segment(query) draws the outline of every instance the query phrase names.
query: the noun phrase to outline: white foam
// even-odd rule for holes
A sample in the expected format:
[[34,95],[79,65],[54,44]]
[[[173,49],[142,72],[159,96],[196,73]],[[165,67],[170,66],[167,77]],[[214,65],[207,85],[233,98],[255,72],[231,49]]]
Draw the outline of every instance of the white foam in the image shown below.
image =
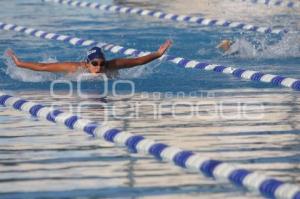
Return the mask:
[[[51,73],[47,72],[43,72],[33,71],[26,69],[17,67],[11,59],[11,58],[4,55],[6,67],[5,72],[8,75],[13,79],[20,81],[27,82],[42,82],[51,81],[57,79],[58,75]],[[48,59],[43,62],[45,62],[52,63],[57,61],[55,60],[50,58],[46,58]]]

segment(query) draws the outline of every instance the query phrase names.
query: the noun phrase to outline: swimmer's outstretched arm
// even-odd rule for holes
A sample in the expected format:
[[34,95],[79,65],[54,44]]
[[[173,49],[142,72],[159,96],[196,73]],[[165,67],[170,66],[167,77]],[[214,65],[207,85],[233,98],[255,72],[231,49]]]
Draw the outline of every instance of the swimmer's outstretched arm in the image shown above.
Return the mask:
[[110,69],[118,69],[129,68],[137,66],[146,64],[152,61],[161,57],[167,50],[172,44],[173,43],[169,40],[167,40],[164,44],[160,46],[160,47],[157,51],[147,55],[141,57],[135,58],[123,58],[107,61],[107,67]]
[[81,65],[85,63],[77,62],[71,62],[53,63],[43,63],[29,62],[25,62],[19,59],[12,50],[8,50],[6,53],[7,56],[11,57],[14,62],[16,65],[17,66],[21,68],[24,68],[36,71],[56,72],[74,72],[76,71],[78,67],[83,66]]

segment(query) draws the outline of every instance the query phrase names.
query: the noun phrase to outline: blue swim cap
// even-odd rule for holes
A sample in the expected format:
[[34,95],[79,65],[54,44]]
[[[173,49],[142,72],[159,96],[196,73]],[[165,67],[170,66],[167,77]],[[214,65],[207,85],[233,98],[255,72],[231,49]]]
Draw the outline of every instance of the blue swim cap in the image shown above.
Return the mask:
[[101,49],[102,48],[96,47],[91,48],[88,52],[87,50],[87,60],[88,62],[94,59],[101,59],[105,60],[104,54],[103,53]]

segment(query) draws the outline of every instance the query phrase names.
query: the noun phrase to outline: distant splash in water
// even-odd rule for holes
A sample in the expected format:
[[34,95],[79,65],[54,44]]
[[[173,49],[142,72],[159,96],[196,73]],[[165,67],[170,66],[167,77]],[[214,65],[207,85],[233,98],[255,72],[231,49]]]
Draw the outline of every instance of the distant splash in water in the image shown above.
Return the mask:
[[271,58],[281,58],[296,57],[300,57],[300,35],[298,34],[286,34],[283,38],[282,40],[281,40],[276,44],[268,46],[265,47],[267,48],[264,48],[262,56],[264,57]]
[[[237,39],[231,47],[231,49],[223,54],[225,56],[230,56],[242,58],[247,59],[254,59],[252,58],[261,59],[272,59],[289,58],[293,58],[300,57],[300,36],[296,34],[286,34],[280,41],[274,44],[268,44],[267,40],[259,41],[254,41],[253,43],[243,38]],[[257,44],[252,44],[255,43]]]
[[[7,67],[0,69],[12,79],[24,82],[48,82],[56,80],[79,81],[92,81],[103,80],[103,75],[93,75],[84,70],[79,70],[75,73],[69,74],[57,73],[45,72],[33,71],[17,67],[11,58],[4,53],[3,57],[5,61]],[[129,69],[121,70],[118,76],[113,79],[126,79],[143,78],[153,73],[154,73],[155,69],[160,65],[161,61],[157,61],[157,63],[152,63],[145,65]],[[59,61],[54,58],[48,57],[44,57],[41,63],[55,63]]]

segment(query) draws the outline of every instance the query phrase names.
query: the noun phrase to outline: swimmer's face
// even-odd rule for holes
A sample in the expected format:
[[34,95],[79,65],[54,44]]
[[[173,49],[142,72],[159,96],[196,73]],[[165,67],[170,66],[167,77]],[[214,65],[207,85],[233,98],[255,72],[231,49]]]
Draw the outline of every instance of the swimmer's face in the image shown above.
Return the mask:
[[88,63],[88,68],[90,72],[95,74],[96,73],[104,73],[105,61],[106,60],[100,59],[94,59],[89,62]]

